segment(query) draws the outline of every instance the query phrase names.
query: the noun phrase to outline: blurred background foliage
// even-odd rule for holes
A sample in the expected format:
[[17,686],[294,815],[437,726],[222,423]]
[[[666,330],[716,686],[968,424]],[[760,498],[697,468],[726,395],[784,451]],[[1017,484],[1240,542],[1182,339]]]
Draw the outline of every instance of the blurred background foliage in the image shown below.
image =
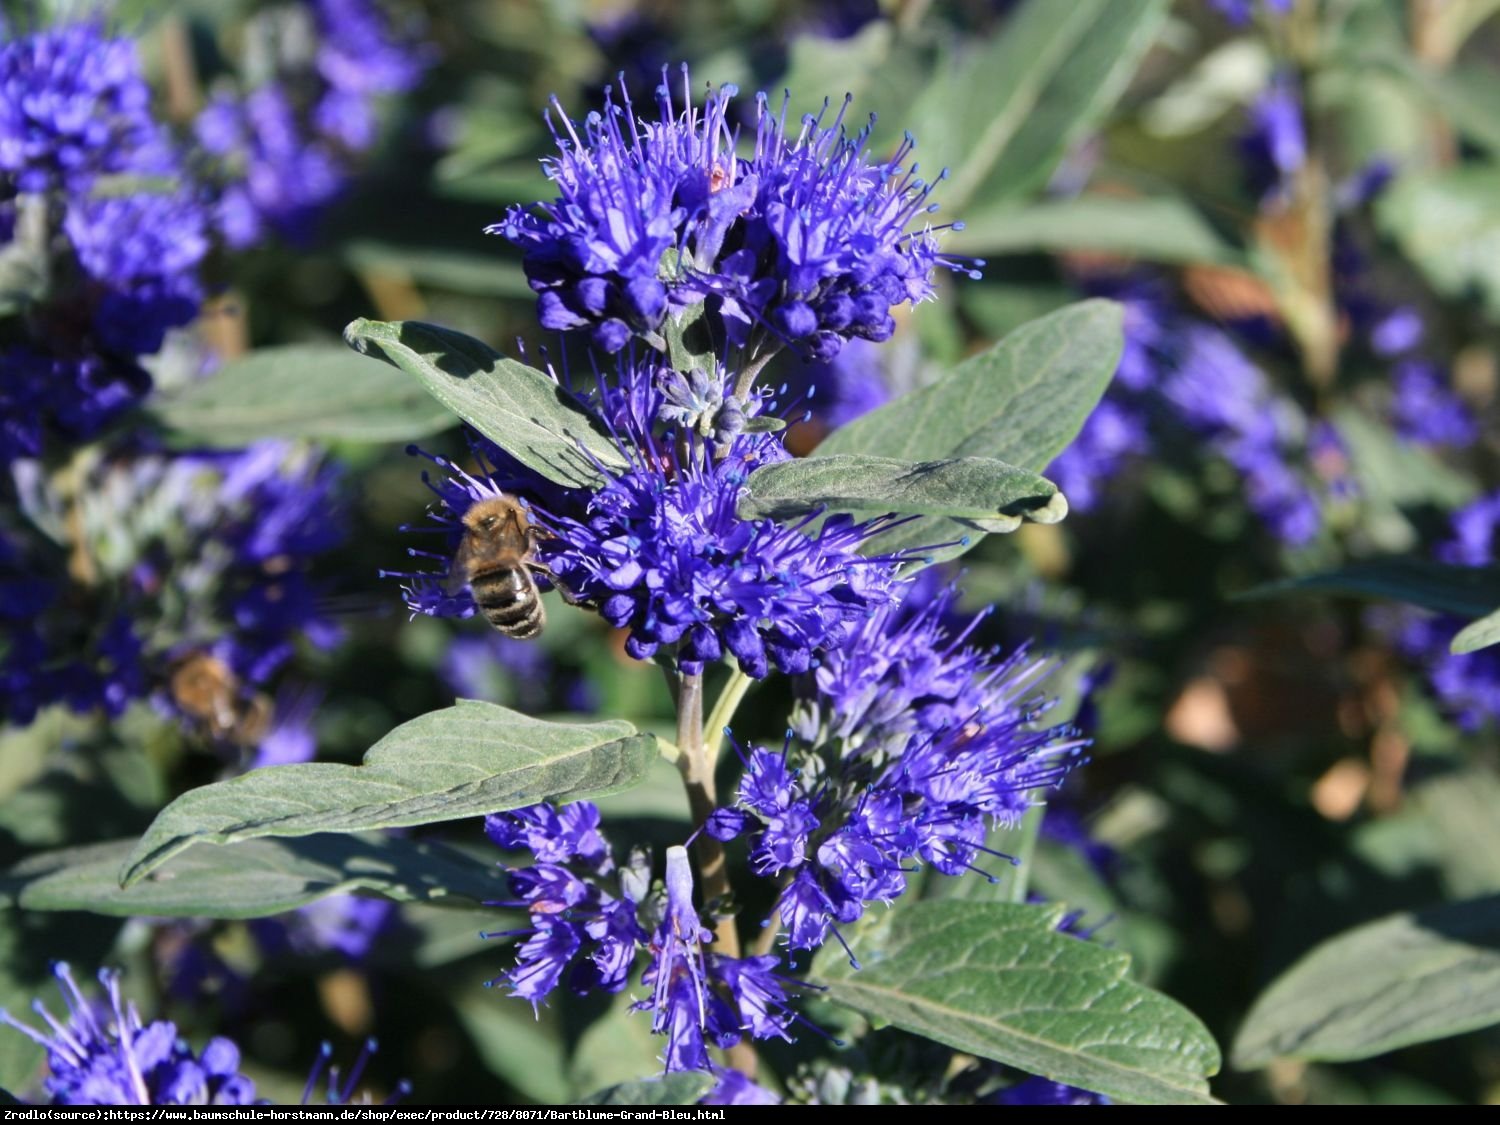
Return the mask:
[[[393,6],[432,55],[420,84],[379,104],[379,135],[301,241],[272,237],[209,257],[210,304],[154,364],[157,394],[121,425],[156,427],[168,443],[234,445],[278,431],[322,443],[342,469],[335,498],[349,533],[313,567],[338,643],[299,645],[274,694],[315,693],[318,757],[350,762],[398,723],[467,695],[541,714],[600,713],[665,731],[672,717],[664,686],[597,619],[557,606],[542,640],[512,643],[472,622],[406,618],[385,569],[398,569],[429,494],[401,444],[443,424],[422,402],[409,404],[410,430],[341,437],[254,421],[257,403],[180,399],[204,348],[227,366],[274,346],[332,347],[354,316],[430,320],[562,362],[561,346],[540,336],[516,252],[481,232],[512,204],[551,198],[539,162],[553,147],[541,110],[552,96],[577,118],[620,76],[645,101],[666,63],[690,62],[693,82],[790,92],[793,116],[852,92],[854,122],[874,111],[877,152],[913,132],[927,173],[947,167],[942,216],[965,221],[945,247],[987,259],[982,282],[943,276],[944,297],[909,314],[878,366],[818,373],[783,355],[789,398],[817,386],[787,443],[806,451],[859,402],[919,384],[1028,319],[1091,293],[1122,298],[1144,375],[1106,397],[1116,431],[1094,423],[1054,475],[1074,502],[1069,520],[989,538],[954,567],[970,607],[995,603],[983,639],[1011,644],[1033,634],[1067,658],[1054,681],[1093,736],[1092,762],[1069,782],[1030,867],[1031,890],[1086,912],[1100,939],[1134,955],[1138,975],[1199,1013],[1227,1050],[1265,985],[1323,938],[1392,912],[1500,892],[1500,778],[1485,652],[1457,658],[1415,637],[1410,613],[1321,592],[1266,587],[1393,555],[1438,559],[1454,514],[1499,486],[1494,425],[1500,289],[1500,4],[1478,0],[884,2],[587,3],[582,0],[436,0]],[[646,1023],[595,1001],[557,1000],[538,1015],[481,987],[503,967],[495,914],[406,905],[384,913],[365,946],[257,935],[257,922],[177,922],[15,909],[0,914],[0,1005],[19,1010],[44,987],[49,958],[127,966],[127,989],[194,1036],[233,1027],[267,1092],[297,1088],[318,1040],[380,1036],[374,1086],[411,1078],[414,1102],[565,1101],[657,1066]],[[114,721],[53,706],[0,735],[0,860],[138,834],[176,793],[244,766],[243,756],[140,699]],[[1233,1103],[1483,1103],[1500,1098],[1500,1040],[1492,1028],[1340,1064],[1281,1060],[1225,1069],[1214,1092]],[[125,0],[111,22],[137,37],[165,119],[185,130],[218,84],[245,76],[263,4]],[[889,1030],[863,1039],[846,1063],[909,1097],[941,1096],[973,1063]],[[688,814],[670,767],[657,781],[601,803],[616,842],[675,843]],[[0,1086],[21,1085],[38,1056],[19,1036],[0,1036]],[[769,737],[786,708],[758,695],[740,738]],[[419,833],[483,855],[479,826]],[[783,1077],[813,1052],[807,1043],[767,1055]],[[853,1017],[811,1004],[812,1018],[834,1031]],[[462,437],[447,430],[427,444],[458,457]],[[1379,591],[1417,601],[1399,578]],[[1446,660],[1474,662],[1442,680]]]

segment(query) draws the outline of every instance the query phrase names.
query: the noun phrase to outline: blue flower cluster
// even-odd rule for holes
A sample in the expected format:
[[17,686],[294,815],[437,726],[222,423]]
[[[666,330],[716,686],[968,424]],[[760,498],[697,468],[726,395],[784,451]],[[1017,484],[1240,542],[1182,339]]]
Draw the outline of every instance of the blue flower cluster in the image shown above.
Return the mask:
[[1047,470],[1068,495],[1071,508],[1089,512],[1101,502],[1107,482],[1118,478],[1124,466],[1153,447],[1165,454],[1187,434],[1239,472],[1248,508],[1282,541],[1294,546],[1310,542],[1322,527],[1322,506],[1313,481],[1295,466],[1305,462],[1313,437],[1304,414],[1291,399],[1277,392],[1263,371],[1253,363],[1225,329],[1211,326],[1172,308],[1159,285],[1146,277],[1096,282],[1098,289],[1124,304],[1126,345],[1110,395],[1089,418],[1076,441]]
[[34,1008],[49,1030],[37,1030],[0,1011],[0,1022],[19,1030],[47,1050],[48,1074],[44,1084],[48,1105],[256,1105],[254,1082],[240,1073],[240,1051],[229,1038],[213,1038],[197,1053],[180,1037],[173,1022],[159,1020],[144,1025],[135,1006],[122,1000],[118,974],[102,970],[98,976],[108,998],[108,1010],[100,1011],[80,992],[66,964],[57,964],[54,969],[69,1017],[59,1022],[39,1001]]
[[[1083,743],[1071,729],[1042,724],[1050,703],[1034,695],[1046,665],[1019,652],[1007,658],[968,643],[979,618],[960,629],[948,624],[956,595],[949,589],[928,600],[922,583],[908,586],[910,604],[876,610],[807,678],[796,720],[802,735],[779,750],[751,749],[733,799],[710,815],[703,829],[718,840],[745,839],[751,871],[777,886],[776,910],[788,954],[815,948],[861,915],[867,901],[893,901],[905,891],[908,874],[922,864],[952,876],[975,870],[990,827],[995,822],[1015,823],[1036,790],[1054,787],[1081,758]],[[651,891],[649,862],[638,852],[620,867],[600,831],[597,807],[582,802],[561,808],[538,806],[488,817],[489,839],[506,851],[529,851],[536,862],[509,871],[515,906],[529,911],[528,928],[491,935],[519,939],[516,966],[495,980],[537,1005],[564,981],[576,992],[624,990],[643,952],[647,963],[640,980],[652,991],[635,1006],[651,1014],[653,1030],[665,1037],[664,1069],[717,1070],[707,1052],[743,1039],[791,1038],[797,982],[782,969],[782,953],[731,958],[708,948],[711,936],[695,903],[686,851],[668,849],[664,901]],[[720,1091],[758,1098],[756,1087]]]
[[318,220],[347,187],[351,158],[372,148],[377,136],[376,108],[380,98],[413,89],[431,62],[431,50],[415,41],[416,28],[397,26],[374,0],[304,0],[296,9],[263,13],[262,39],[281,45],[269,78],[245,92],[229,88],[218,90],[194,123],[198,143],[215,161],[220,194],[215,207],[216,228],[230,247],[245,248],[273,233],[298,244],[311,240]]
[[906,874],[922,863],[947,876],[976,870],[992,823],[1014,823],[1031,803],[1033,791],[1055,787],[1079,760],[1085,743],[1070,730],[1040,724],[1050,704],[1034,695],[1048,664],[1019,650],[1008,657],[967,644],[980,618],[955,631],[947,622],[956,594],[950,589],[926,601],[917,586],[909,603],[875,612],[814,673],[781,752],[752,748],[733,804],[712,816],[706,829],[722,841],[745,835],[753,871],[779,881],[778,911],[790,950],[820,947],[835,924],[857,921],[869,901],[892,901],[906,891]]
[[[68,1012],[66,1020],[55,1018],[39,1000],[32,1006],[47,1030],[25,1025],[0,1009],[0,1023],[20,1031],[46,1050],[48,1073],[42,1084],[47,1104],[77,1106],[235,1106],[272,1104],[256,1097],[255,1081],[240,1072],[241,1049],[229,1038],[215,1036],[199,1051],[194,1051],[169,1020],[143,1023],[135,1005],[122,1000],[119,973],[101,969],[99,977],[107,998],[107,1008],[90,1001],[79,989],[67,964],[58,962],[53,969]],[[324,1042],[310,1074],[301,1102],[307,1105],[317,1083],[327,1070],[326,1105],[353,1104],[357,1085],[377,1045],[369,1039],[347,1077],[329,1065],[333,1048]],[[411,1087],[403,1080],[385,1105],[405,1096]]]
[[[786,1029],[799,1018],[790,1007],[789,989],[802,987],[779,973],[776,955],[733,959],[703,948],[712,936],[700,920],[687,853],[681,846],[667,849],[664,903],[650,893],[650,867],[644,854],[636,853],[620,868],[599,829],[599,809],[587,802],[559,808],[536,806],[486,817],[486,833],[501,850],[531,852],[536,863],[510,869],[509,880],[516,906],[529,911],[530,928],[484,936],[520,938],[516,966],[493,981],[537,1006],[567,977],[569,988],[578,993],[623,991],[642,953],[648,958],[639,980],[651,992],[632,1007],[651,1013],[652,1031],[665,1037],[664,1070],[721,1070],[712,1063],[707,1049],[730,1047],[745,1037],[791,1039]],[[720,1096],[753,1097],[743,1078],[723,1072],[730,1085]]]
[[972,272],[971,266],[942,255],[929,221],[931,185],[917,178],[909,139],[885,162],[869,158],[869,127],[852,136],[844,128],[846,105],[828,122],[826,113],[806,116],[793,134],[787,131],[785,103],[775,112],[762,94],[756,98],[754,155],[736,156],[732,85],[709,92],[701,109],[695,108],[685,67],[679,105],[664,70],[653,120],[638,119],[627,90],[607,91],[603,110],[575,123],[554,103],[560,124],[549,119],[560,153],[545,166],[560,195],[550,204],[514,208],[492,230],[522,248],[542,327],[561,332],[586,329],[595,346],[615,353],[635,336],[661,346],[665,321],[702,304],[719,341],[756,350],[791,345],[818,359],[829,359],[851,338],[885,340],[893,333],[892,307],[932,296],[932,271],[939,266]]
[[0,48],[0,254],[6,258],[16,306],[0,314],[14,316],[16,328],[0,347],[0,464],[42,453],[50,435],[71,442],[90,438],[148,391],[152,382],[138,361],[160,349],[166,332],[193,319],[204,295],[197,271],[208,250],[208,207],[166,130],[152,116],[150,95],[132,41],[109,36],[98,18],[12,36]]
[[323,608],[308,564],[344,539],[336,471],[316,455],[284,443],[264,441],[239,452],[174,455],[150,451],[96,456],[67,493],[29,461],[17,462],[14,477],[25,520],[0,524],[0,673],[6,719],[25,724],[39,708],[54,703],[118,715],[130,701],[152,692],[160,707],[213,739],[247,747],[271,741],[273,757],[305,737],[292,723],[297,708],[267,727],[261,690],[292,655],[298,637],[326,647],[339,633]]
[[[735,509],[751,471],[788,456],[772,434],[736,432],[739,422],[727,425],[724,405],[735,397],[722,376],[694,393],[680,374],[627,355],[601,398],[601,423],[611,427],[627,466],[594,491],[560,489],[518,465],[498,449],[476,439],[475,454],[481,465],[498,466],[471,474],[441,458],[432,458],[446,473],[430,486],[440,502],[429,513],[433,526],[445,535],[446,551],[421,553],[442,565],[436,572],[405,573],[407,604],[416,613],[467,617],[476,611],[468,592],[454,593],[446,573],[463,534],[462,517],[475,502],[506,491],[524,498],[544,536],[537,555],[571,597],[595,608],[610,624],[628,631],[627,652],[642,660],[669,646],[681,670],[692,675],[729,653],[750,676],[806,672],[827,650],[841,646],[871,611],[895,600],[895,557],[860,554],[860,548],[890,522],[857,523],[847,517],[831,517],[813,532],[811,518],[789,527],[768,519],[742,519]],[[759,399],[730,408],[729,417],[759,411]]]

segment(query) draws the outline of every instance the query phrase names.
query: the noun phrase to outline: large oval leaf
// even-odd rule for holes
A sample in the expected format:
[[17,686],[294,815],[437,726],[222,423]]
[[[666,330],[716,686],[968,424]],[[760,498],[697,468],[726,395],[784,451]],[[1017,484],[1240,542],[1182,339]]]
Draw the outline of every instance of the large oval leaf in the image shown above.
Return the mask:
[[[885,405],[828,435],[813,458],[859,455],[919,462],[971,457],[998,460],[1021,469],[1040,472],[1072,441],[1104,392],[1116,368],[1123,345],[1123,319],[1120,305],[1100,299],[1072,305],[1019,327],[988,351],[965,361],[935,383]],[[871,540],[870,548],[881,553],[946,545],[927,553],[934,560],[957,556],[979,539],[973,528],[946,517],[923,516]]]
[[178,441],[218,446],[240,446],[257,439],[278,437],[407,442],[451,427],[454,419],[399,372],[369,364],[337,344],[284,346],[257,350],[230,362],[212,376],[153,402],[152,413]]
[[179,855],[126,889],[119,885],[119,870],[136,843],[133,839],[58,850],[31,857],[0,876],[0,893],[25,910],[80,911],[119,916],[254,918],[294,909],[330,895],[365,891],[398,901],[467,907],[504,897],[506,888],[494,864],[485,864],[445,846],[396,837],[323,834],[295,839],[260,839],[222,848],[198,848]]
[[382,359],[415,377],[439,402],[521,462],[556,483],[574,487],[593,486],[601,477],[593,462],[615,470],[627,467],[623,456],[601,424],[583,405],[545,373],[503,356],[480,341],[454,331],[418,322],[382,322],[358,319],[345,328],[345,341],[358,352]]
[[1258,1067],[1278,1057],[1334,1061],[1363,1059],[1405,1046],[1500,1024],[1500,896],[1449,904],[1418,913],[1401,913],[1352,929],[1317,946],[1276,979],[1254,1004],[1235,1042],[1232,1057],[1236,1068]]
[[1066,511],[1055,485],[1035,473],[993,459],[974,457],[918,462],[882,457],[843,454],[805,458],[762,467],[751,475],[737,505],[740,517],[788,519],[817,510],[871,514],[885,513],[939,515],[984,522],[987,530],[1013,530],[1026,518],[1055,523]]
[[819,447],[819,455],[859,454],[921,461],[968,456],[992,458],[1039,473],[1072,441],[1104,392],[1117,367],[1123,344],[1123,313],[1118,303],[1098,299],[1077,303],[1022,326],[985,353],[970,358],[935,383],[878,408],[832,433]]
[[331,832],[355,832],[452,820],[553,799],[582,799],[627,789],[643,777],[655,754],[655,739],[623,721],[587,723],[546,722],[488,703],[461,701],[453,707],[423,715],[396,728],[370,749],[361,766],[315,763],[262,768],[236,778],[188,791],[161,811],[120,870],[120,883],[127,887],[194,843],[227,844],[263,836],[295,837]]
[[1129,956],[1055,931],[1062,908],[934,900],[888,911],[855,937],[852,945],[863,967],[855,970],[837,947],[827,947],[814,964],[813,980],[827,986],[829,998],[878,1019],[947,1045],[1126,1102],[1170,1104],[1211,1102],[1205,1077],[1216,1073],[1221,1059],[1213,1039],[1195,1016],[1167,997],[1128,979]]

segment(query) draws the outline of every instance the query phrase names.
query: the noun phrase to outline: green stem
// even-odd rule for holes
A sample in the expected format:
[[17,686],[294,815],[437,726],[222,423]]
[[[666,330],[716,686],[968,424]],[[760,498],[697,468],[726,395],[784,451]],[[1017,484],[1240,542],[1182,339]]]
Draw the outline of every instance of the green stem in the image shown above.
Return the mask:
[[[704,744],[702,715],[703,683],[701,674],[678,676],[677,706],[679,755],[676,764],[684,782],[695,828],[701,829],[716,807],[713,763]],[[724,852],[720,842],[701,830],[694,845],[705,903],[728,901],[731,891]],[[737,957],[741,951],[733,917],[724,917],[716,925],[716,948],[727,956]]]
[[726,730],[733,718],[738,706],[754,682],[753,678],[736,668],[717,699],[704,728],[707,755],[711,768],[716,764],[725,742]]

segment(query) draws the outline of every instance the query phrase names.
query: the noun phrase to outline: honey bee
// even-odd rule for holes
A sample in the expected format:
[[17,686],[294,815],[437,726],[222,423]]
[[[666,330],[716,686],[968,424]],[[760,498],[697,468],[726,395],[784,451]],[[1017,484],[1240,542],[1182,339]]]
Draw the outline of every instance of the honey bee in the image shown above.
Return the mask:
[[545,613],[533,571],[552,579],[550,572],[533,558],[536,534],[522,505],[513,497],[503,494],[475,502],[462,517],[465,533],[454,558],[449,579],[450,591],[467,586],[477,606],[492,626],[508,637],[525,640],[539,635],[545,624]]

